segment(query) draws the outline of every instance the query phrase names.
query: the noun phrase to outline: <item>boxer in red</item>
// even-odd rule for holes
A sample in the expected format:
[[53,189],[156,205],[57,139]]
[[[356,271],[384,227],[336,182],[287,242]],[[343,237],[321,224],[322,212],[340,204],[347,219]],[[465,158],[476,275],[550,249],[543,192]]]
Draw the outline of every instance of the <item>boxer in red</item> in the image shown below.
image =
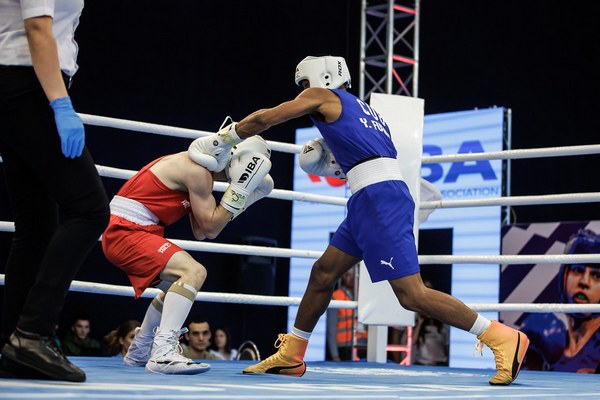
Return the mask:
[[[163,291],[152,302],[147,311],[142,324],[123,360],[126,366],[145,366],[147,371],[165,374],[195,374],[207,371],[211,365],[195,362],[181,355],[178,338],[186,330],[181,328],[207,275],[206,268],[185,251],[164,237],[164,228],[188,214],[195,239],[215,238],[228,223],[251,204],[270,193],[274,185],[272,179],[268,173],[271,167],[269,147],[260,136],[234,146],[226,165],[206,164],[192,160],[190,152],[183,152],[162,157],[148,164],[123,185],[111,202],[111,216],[109,225],[103,235],[102,246],[107,259],[126,272],[134,288],[137,299],[147,287],[155,286]],[[214,180],[226,180],[231,182],[218,205],[212,193]]]

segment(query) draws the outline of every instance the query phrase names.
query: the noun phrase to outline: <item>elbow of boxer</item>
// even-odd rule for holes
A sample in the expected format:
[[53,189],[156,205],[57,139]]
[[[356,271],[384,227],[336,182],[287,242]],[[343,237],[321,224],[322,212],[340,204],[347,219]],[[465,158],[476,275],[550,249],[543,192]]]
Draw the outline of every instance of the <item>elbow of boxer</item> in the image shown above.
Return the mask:
[[205,234],[205,238],[211,240],[215,239],[218,235],[219,232],[208,232]]
[[207,238],[208,238],[208,236],[204,234],[204,232],[198,228],[192,230],[194,238],[199,241],[201,241]]
[[216,226],[206,226],[202,233],[206,239],[210,239],[211,240],[216,238],[220,233],[222,231],[223,227],[214,225]]
[[198,233],[194,233],[194,237],[196,240],[201,241],[208,238],[206,235]]

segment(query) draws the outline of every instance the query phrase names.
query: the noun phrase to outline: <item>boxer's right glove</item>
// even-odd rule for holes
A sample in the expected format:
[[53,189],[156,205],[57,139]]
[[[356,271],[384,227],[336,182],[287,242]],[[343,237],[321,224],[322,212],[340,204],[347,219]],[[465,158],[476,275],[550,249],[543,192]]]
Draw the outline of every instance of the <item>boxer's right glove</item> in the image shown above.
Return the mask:
[[313,175],[335,177],[341,179],[346,179],[346,176],[337,162],[333,154],[325,142],[322,138],[316,138],[304,144],[299,157],[299,163],[301,168],[306,172]]
[[[192,142],[188,149],[188,154],[191,159],[198,164],[206,168],[210,171],[219,172],[223,170],[227,164],[232,147],[243,140],[237,134],[235,128],[237,123],[231,121],[231,118],[227,117],[219,131],[215,134],[199,138]],[[228,120],[232,122],[225,126]]]
[[81,156],[85,142],[85,138],[84,127],[81,119],[74,110],[69,96],[66,96],[52,100],[50,105],[54,112],[55,121],[57,129],[61,142],[61,149],[64,156],[68,158],[75,158]]
[[[255,201],[261,197],[251,196],[255,190],[261,186],[270,193],[273,187],[269,188],[267,175],[270,170],[272,164],[269,158],[271,152],[269,147],[265,141],[259,136],[253,136],[233,148],[226,172],[230,182],[229,186],[223,195],[220,203],[224,208],[232,213],[234,217],[243,211],[250,200]],[[266,183],[262,182],[267,179]]]

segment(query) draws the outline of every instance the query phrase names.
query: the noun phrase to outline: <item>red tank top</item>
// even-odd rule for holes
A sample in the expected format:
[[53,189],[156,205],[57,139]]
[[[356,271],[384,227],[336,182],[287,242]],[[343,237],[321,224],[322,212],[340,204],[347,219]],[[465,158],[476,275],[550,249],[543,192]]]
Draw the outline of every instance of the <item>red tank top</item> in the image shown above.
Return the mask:
[[166,226],[175,222],[192,211],[188,193],[170,189],[161,181],[156,176],[149,168],[162,159],[162,157],[153,161],[144,167],[123,185],[123,186],[116,195],[124,197],[140,202],[159,218],[162,224]]

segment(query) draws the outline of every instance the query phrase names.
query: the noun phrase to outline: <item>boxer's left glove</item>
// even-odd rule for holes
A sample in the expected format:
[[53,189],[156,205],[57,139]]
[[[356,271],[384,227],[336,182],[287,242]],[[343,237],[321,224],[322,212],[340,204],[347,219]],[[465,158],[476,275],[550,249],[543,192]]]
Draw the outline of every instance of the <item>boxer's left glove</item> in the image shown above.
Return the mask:
[[299,158],[300,167],[306,172],[313,175],[334,177],[342,179],[346,179],[346,176],[337,162],[333,154],[325,142],[322,138],[318,138],[309,141],[303,145]]
[[[235,128],[238,123],[231,121],[231,118],[227,117],[224,122],[219,131],[215,134],[199,138],[192,142],[188,149],[188,155],[193,161],[213,172],[219,172],[223,170],[227,164],[232,147],[243,140],[237,134]],[[228,120],[232,122],[227,124]]]
[[55,121],[57,129],[61,142],[61,149],[64,156],[68,158],[75,158],[81,156],[85,142],[85,138],[84,127],[82,121],[73,108],[70,96],[66,96],[52,100],[50,105],[54,112]]
[[[263,182],[271,168],[270,153],[270,149],[266,142],[259,136],[253,136],[233,148],[226,171],[230,184],[223,196],[220,203],[224,208],[232,213],[234,217],[238,215],[242,212],[252,197],[251,195],[261,184],[265,185]],[[257,194],[253,200],[254,201],[258,200]]]
[[249,194],[247,198],[246,202],[243,208],[235,213],[232,218],[233,219],[247,209],[251,205],[257,201],[267,196],[271,193],[274,188],[274,180],[268,173],[263,179],[256,189]]

